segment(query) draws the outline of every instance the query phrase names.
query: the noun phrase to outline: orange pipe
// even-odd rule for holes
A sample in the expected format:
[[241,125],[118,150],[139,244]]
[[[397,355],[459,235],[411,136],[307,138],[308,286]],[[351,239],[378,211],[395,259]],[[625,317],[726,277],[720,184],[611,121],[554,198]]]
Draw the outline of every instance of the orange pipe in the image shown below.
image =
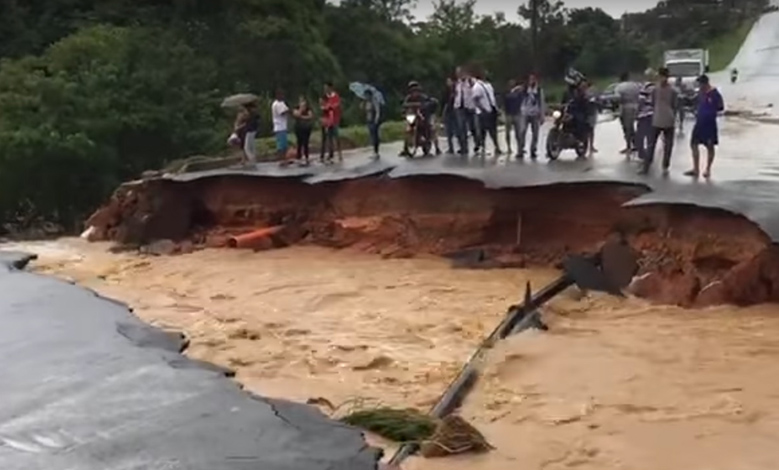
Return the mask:
[[282,226],[274,226],[259,229],[243,234],[230,237],[228,241],[228,246],[232,248],[252,249],[257,248],[262,248],[272,244],[271,237],[282,229]]

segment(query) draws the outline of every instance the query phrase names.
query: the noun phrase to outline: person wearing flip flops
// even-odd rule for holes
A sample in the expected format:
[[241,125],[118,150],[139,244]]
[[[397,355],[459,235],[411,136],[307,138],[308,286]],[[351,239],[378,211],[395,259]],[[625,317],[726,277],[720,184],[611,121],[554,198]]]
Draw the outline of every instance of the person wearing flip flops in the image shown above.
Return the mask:
[[715,148],[718,144],[718,134],[717,115],[724,110],[724,100],[719,91],[711,86],[708,75],[701,75],[697,80],[700,87],[697,99],[697,108],[696,121],[692,131],[690,143],[691,147],[693,168],[684,174],[688,176],[698,177],[700,173],[700,146],[705,146],[707,153],[707,161],[706,168],[703,173],[703,178],[709,178],[711,174],[711,169],[715,156]]

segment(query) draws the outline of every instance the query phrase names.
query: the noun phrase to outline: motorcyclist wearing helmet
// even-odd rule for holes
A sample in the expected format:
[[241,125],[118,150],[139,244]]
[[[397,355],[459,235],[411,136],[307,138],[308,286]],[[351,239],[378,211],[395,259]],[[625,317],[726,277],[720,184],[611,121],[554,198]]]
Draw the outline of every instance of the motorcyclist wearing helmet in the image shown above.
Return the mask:
[[[419,119],[414,125],[423,125],[425,134],[429,139],[432,135],[431,117],[435,113],[437,106],[437,100],[425,93],[418,82],[413,80],[408,83],[407,92],[402,105],[405,114],[415,113]],[[407,123],[406,132],[406,138],[404,142],[404,147],[400,155],[403,156],[410,156],[409,148],[413,144],[412,140],[414,135],[412,124]]]
[[563,94],[561,102],[562,105],[565,105],[573,99],[576,95],[581,85],[585,80],[585,76],[576,70],[571,68],[568,71],[564,79],[566,83],[567,87]]
[[566,77],[567,88],[565,92],[561,104],[565,107],[565,111],[571,119],[565,127],[579,139],[587,139],[589,135],[589,119],[593,105],[587,95],[585,87],[586,79],[578,72],[572,69]]

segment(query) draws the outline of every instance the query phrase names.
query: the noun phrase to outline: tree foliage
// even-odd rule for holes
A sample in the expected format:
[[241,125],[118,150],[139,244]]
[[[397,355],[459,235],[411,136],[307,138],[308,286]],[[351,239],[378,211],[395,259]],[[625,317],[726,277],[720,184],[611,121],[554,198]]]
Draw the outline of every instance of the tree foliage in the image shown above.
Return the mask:
[[[458,64],[481,65],[498,85],[534,70],[548,81],[558,79],[570,65],[592,76],[613,76],[624,70],[642,70],[663,48],[705,46],[707,42],[741,26],[767,8],[768,0],[665,0],[650,10],[616,19],[596,8],[570,9],[557,0],[539,0],[537,64],[532,59],[529,3],[522,4],[516,12],[486,16],[475,13],[476,0],[436,0],[434,13],[428,18],[413,18],[414,0],[342,0],[338,5],[317,0],[0,0],[0,224],[39,217],[69,225],[97,204],[121,180],[189,154],[214,152],[222,146],[229,123],[217,104],[224,95],[246,91],[267,94],[282,86],[291,100],[303,93],[316,101],[324,81],[333,81],[344,91],[349,81],[369,81],[384,91],[390,103],[396,103],[408,80],[416,79],[435,91]],[[362,118],[356,105],[347,101],[346,124],[356,124]],[[391,104],[386,111],[391,116],[400,111]],[[263,119],[263,132],[270,132],[268,119]]]

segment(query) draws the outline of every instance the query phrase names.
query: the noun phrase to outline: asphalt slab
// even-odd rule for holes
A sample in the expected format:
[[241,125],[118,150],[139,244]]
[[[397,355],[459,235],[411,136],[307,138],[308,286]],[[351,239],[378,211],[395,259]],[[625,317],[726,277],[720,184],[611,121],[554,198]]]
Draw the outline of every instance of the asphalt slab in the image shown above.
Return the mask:
[[227,470],[376,470],[379,451],[366,446],[359,430],[339,424],[309,406],[251,395],[224,376],[229,372],[189,360],[179,353],[187,344],[180,334],[161,331],[138,320],[125,305],[66,282],[20,270],[34,255],[0,252],[0,368],[3,372],[0,405],[0,467],[4,470]]

